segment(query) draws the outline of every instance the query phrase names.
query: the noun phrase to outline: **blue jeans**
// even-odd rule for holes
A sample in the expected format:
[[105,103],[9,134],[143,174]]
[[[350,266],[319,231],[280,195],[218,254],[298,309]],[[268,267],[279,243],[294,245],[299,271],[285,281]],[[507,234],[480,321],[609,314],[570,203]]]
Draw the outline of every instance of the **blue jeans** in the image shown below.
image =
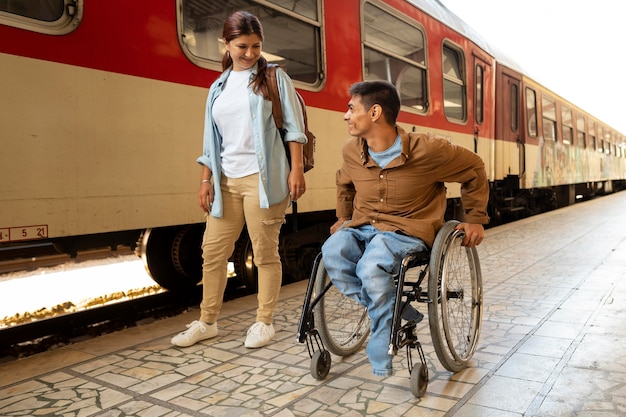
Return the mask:
[[366,351],[372,367],[372,373],[377,376],[389,376],[393,374],[392,364],[393,356],[388,353],[396,291],[393,277],[399,272],[402,259],[409,253],[428,249],[421,239],[393,232],[383,232],[370,225],[341,229],[329,237],[322,247],[324,266],[334,285],[345,295],[359,302],[367,308],[371,323],[371,332]]

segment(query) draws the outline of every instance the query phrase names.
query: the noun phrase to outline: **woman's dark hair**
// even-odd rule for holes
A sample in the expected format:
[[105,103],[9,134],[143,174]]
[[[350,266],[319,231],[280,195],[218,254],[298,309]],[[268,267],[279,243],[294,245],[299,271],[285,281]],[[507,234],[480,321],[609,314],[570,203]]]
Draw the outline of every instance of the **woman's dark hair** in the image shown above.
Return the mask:
[[[227,17],[224,24],[222,38],[225,42],[229,42],[242,35],[251,35],[255,34],[259,37],[261,41],[264,41],[264,37],[262,25],[257,17],[250,13],[245,11],[236,11]],[[257,73],[252,82],[254,92],[268,99],[267,90],[267,86],[265,74],[267,66],[267,61],[262,55],[257,62]],[[229,68],[234,64],[228,50],[224,55],[222,61],[222,69],[225,70]]]
[[352,96],[359,96],[366,110],[370,109],[375,104],[379,104],[382,108],[383,114],[388,124],[395,125],[400,109],[401,104],[398,93],[394,85],[390,82],[379,80],[381,81],[367,81],[355,83],[350,88],[348,93]]

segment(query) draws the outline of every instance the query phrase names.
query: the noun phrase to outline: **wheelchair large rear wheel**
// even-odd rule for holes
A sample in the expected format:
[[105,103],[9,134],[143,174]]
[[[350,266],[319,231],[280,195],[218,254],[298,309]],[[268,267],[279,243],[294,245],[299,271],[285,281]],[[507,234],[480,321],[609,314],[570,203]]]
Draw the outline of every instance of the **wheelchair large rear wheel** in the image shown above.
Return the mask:
[[457,372],[465,368],[476,350],[481,328],[483,299],[482,288],[482,279],[477,249],[461,246],[464,233],[455,229],[459,221],[447,221],[438,233],[432,249],[429,270],[428,291],[430,302],[428,307],[430,331],[435,351],[442,365],[451,372]]
[[[314,322],[326,349],[337,356],[347,356],[353,354],[361,347],[368,337],[370,329],[370,321],[365,307],[344,295],[335,286],[331,286],[314,308]],[[330,279],[324,267],[323,258],[319,262],[315,277],[314,298],[324,290],[330,283]]]

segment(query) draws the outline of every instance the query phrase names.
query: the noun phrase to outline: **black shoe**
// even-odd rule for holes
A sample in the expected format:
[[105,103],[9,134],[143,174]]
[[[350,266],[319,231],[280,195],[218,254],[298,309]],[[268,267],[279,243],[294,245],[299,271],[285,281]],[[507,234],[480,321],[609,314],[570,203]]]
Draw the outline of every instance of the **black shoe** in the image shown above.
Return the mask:
[[409,304],[407,305],[406,305],[402,312],[402,319],[407,320],[405,321],[413,322],[416,324],[422,321],[424,317],[424,315],[413,307],[413,306]]

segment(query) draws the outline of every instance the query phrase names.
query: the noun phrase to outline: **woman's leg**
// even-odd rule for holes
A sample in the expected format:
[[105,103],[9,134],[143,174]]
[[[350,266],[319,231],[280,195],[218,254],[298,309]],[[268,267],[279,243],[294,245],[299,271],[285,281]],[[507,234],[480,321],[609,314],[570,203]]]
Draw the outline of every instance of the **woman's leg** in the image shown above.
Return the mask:
[[277,204],[273,205],[266,209],[260,208],[259,197],[259,180],[258,175],[252,175],[245,178],[245,191],[242,191],[245,222],[251,240],[254,256],[254,263],[258,269],[258,305],[256,321],[270,325],[273,319],[274,311],[277,304],[282,283],[282,266],[278,249],[280,231],[285,219],[285,212],[289,202],[289,197]]
[[240,193],[239,179],[231,179],[223,176],[221,186],[223,201],[223,218],[217,218],[207,215],[207,222],[202,244],[203,260],[203,298],[201,304],[201,315],[200,320],[205,323],[214,323],[219,315],[223,302],[224,293],[228,278],[227,273],[228,261],[233,252],[235,243],[240,234],[244,224],[243,199]]

